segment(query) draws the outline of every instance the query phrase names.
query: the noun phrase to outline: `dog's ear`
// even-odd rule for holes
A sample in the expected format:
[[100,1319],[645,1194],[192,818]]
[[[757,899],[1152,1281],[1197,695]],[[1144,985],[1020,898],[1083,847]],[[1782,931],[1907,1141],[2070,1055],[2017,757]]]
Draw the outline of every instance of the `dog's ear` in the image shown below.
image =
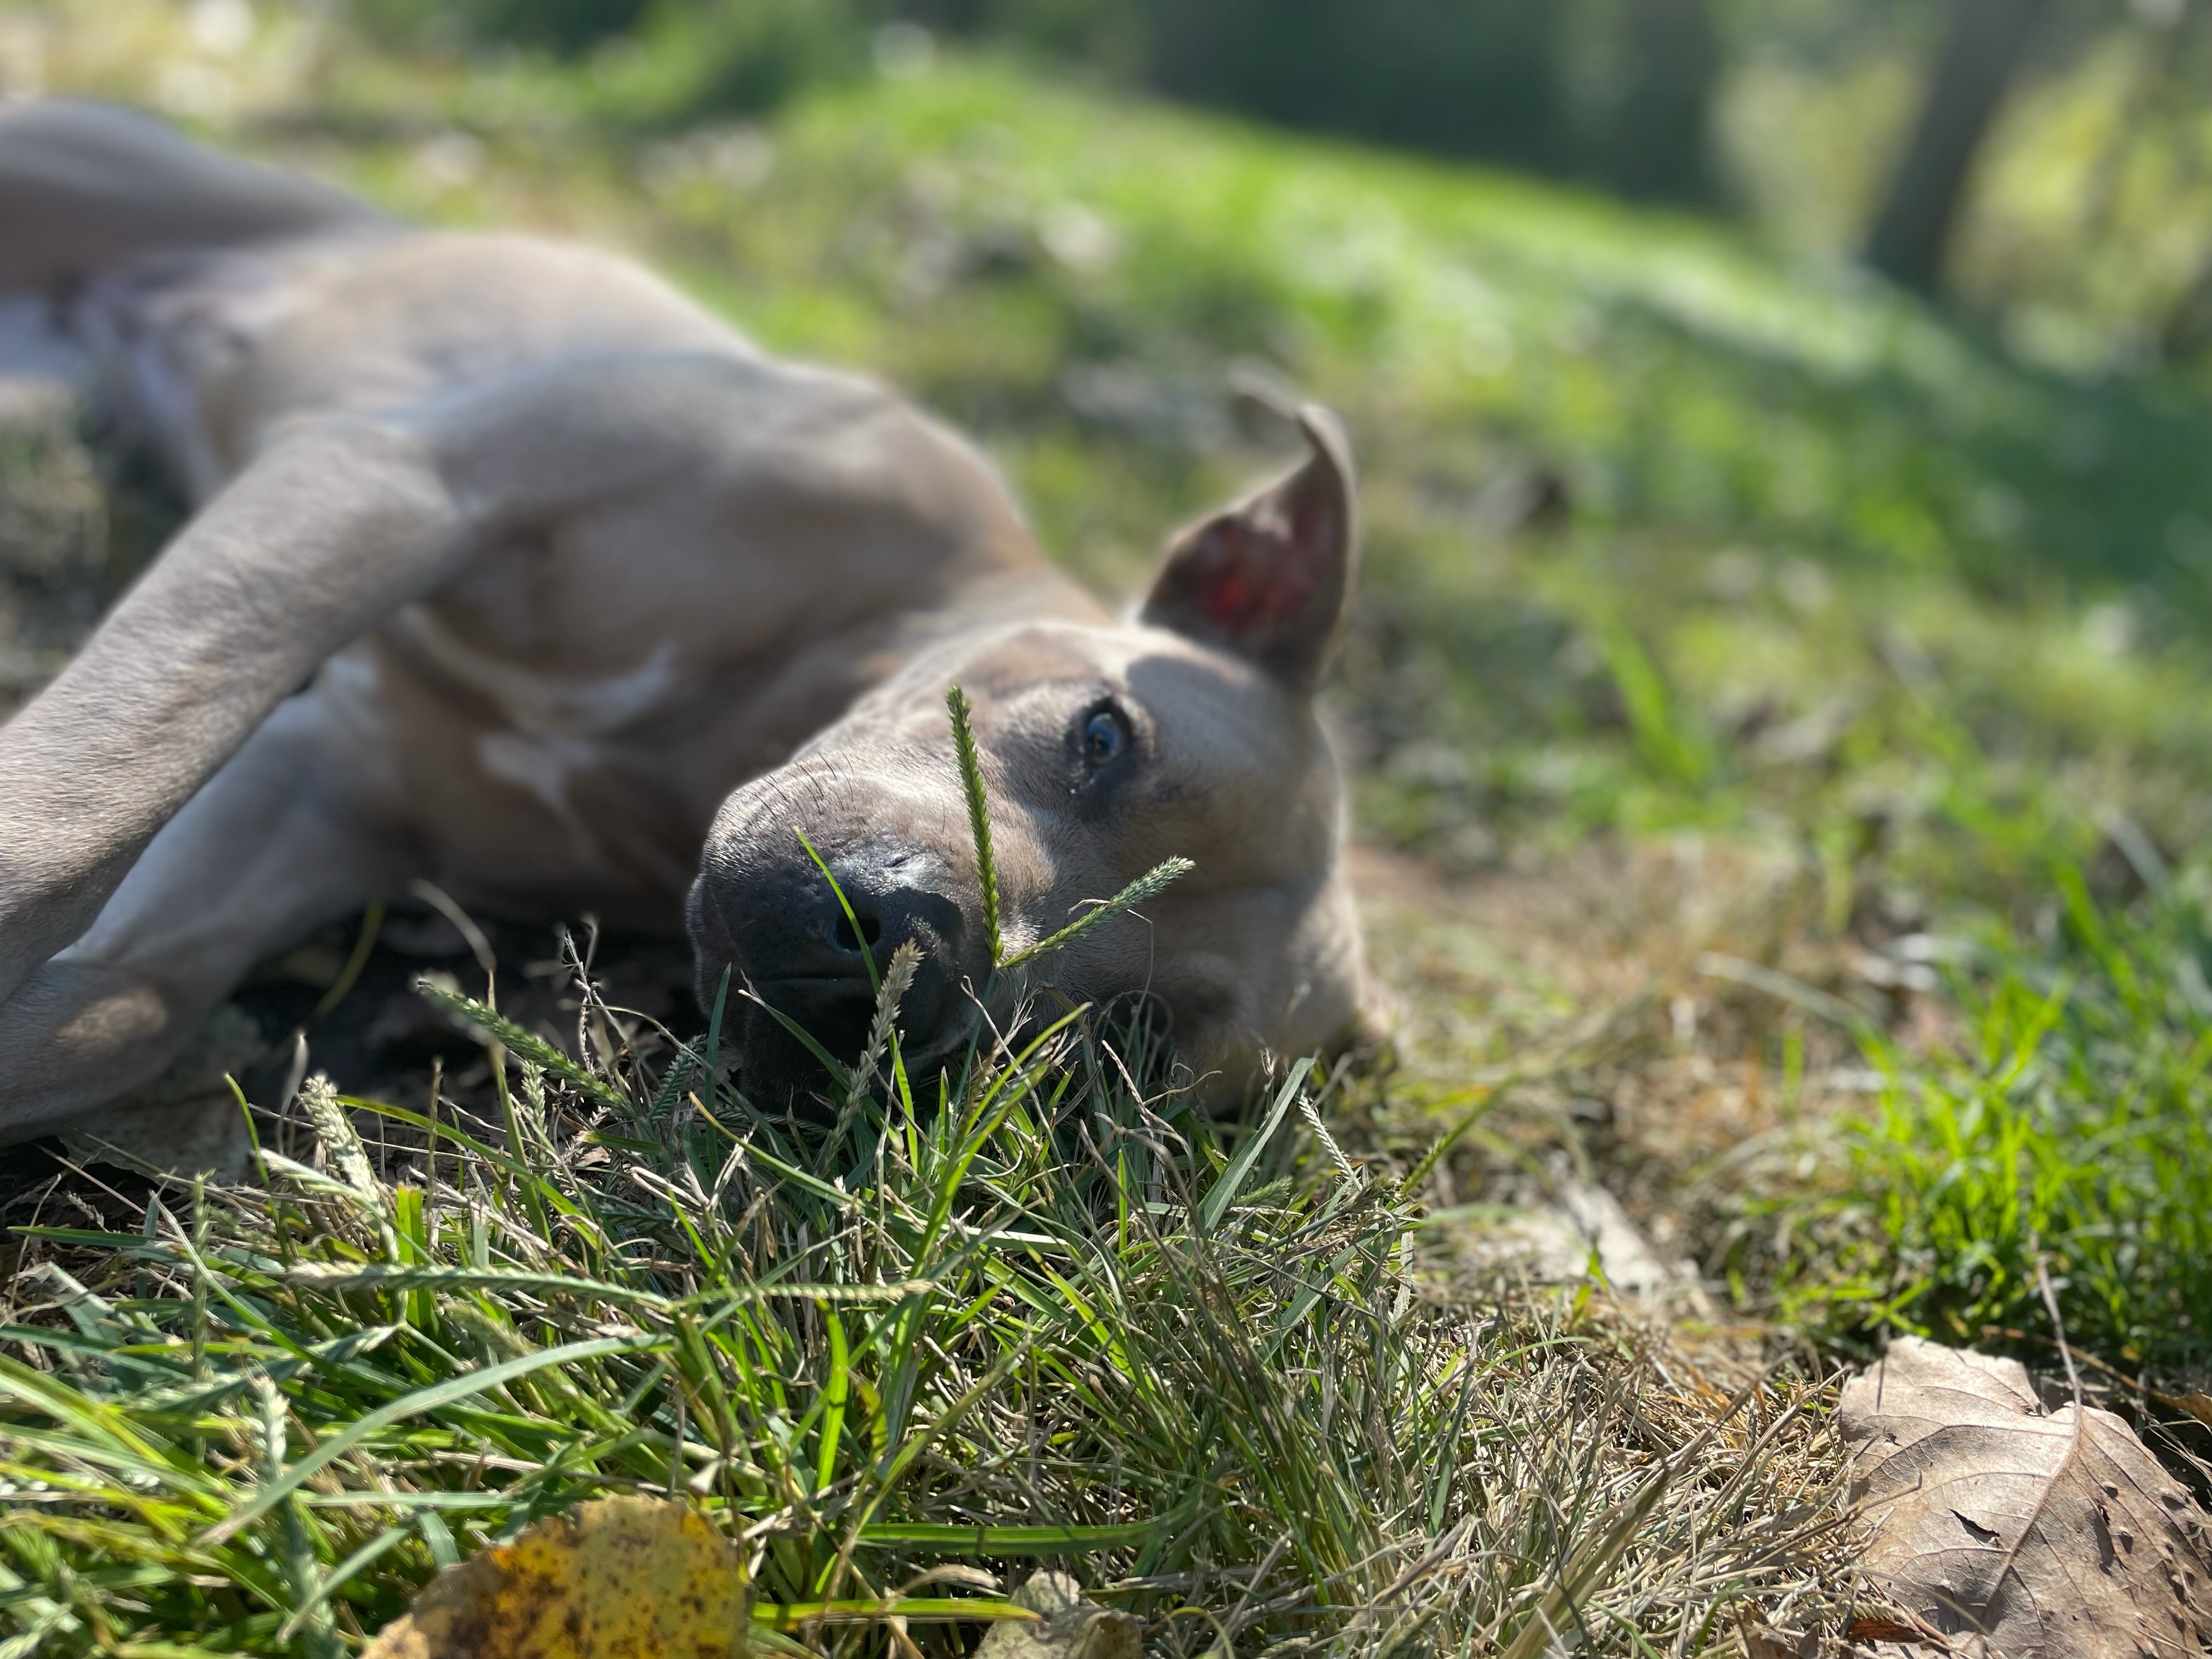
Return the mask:
[[1246,655],[1293,687],[1308,692],[1318,685],[1329,664],[1348,609],[1358,561],[1355,489],[1348,443],[1334,416],[1316,404],[1305,404],[1294,414],[1311,450],[1307,460],[1273,484],[1188,528],[1175,538],[1140,614],[1140,621]]

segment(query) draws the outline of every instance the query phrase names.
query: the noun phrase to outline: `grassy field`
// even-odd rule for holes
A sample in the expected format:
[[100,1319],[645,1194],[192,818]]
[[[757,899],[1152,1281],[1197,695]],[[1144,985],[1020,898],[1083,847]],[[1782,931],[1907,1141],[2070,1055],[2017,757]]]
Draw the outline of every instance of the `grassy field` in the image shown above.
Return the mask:
[[[21,1508],[0,1525],[0,1600],[19,1651],[161,1651],[152,1629],[241,1650],[339,1652],[441,1562],[589,1492],[688,1487],[759,1550],[761,1596],[779,1607],[876,1594],[952,1559],[1006,1571],[1049,1543],[933,1553],[896,1528],[947,1522],[1091,1528],[1080,1571],[1120,1585],[1165,1650],[1200,1652],[1221,1616],[1226,1644],[1534,1650],[1562,1616],[1597,1650],[1736,1644],[1741,1618],[1832,1626],[1844,1593],[1812,1376],[1901,1329],[2056,1359],[2039,1277],[2113,1400],[2201,1455],[2212,1412],[2212,877],[2203,781],[2212,753],[2212,398],[2182,382],[2072,379],[1840,271],[1789,267],[1712,228],[1520,181],[1308,142],[1118,100],[990,58],[820,87],[760,124],[687,118],[684,42],[568,68],[398,60],[288,20],[219,52],[161,6],[28,9],[48,85],[166,103],[243,148],[309,166],[413,218],[580,234],[635,250],[775,349],[869,368],[979,435],[1017,483],[1048,547],[1102,586],[1133,586],[1166,529],[1276,459],[1230,388],[1240,374],[1293,381],[1346,416],[1364,471],[1370,567],[1334,714],[1353,767],[1374,957],[1403,1005],[1397,1069],[1331,1084],[1320,1109],[1216,1130],[1145,1108],[1073,1032],[1054,1055],[984,1066],[967,1110],[921,1123],[866,1105],[833,1148],[783,1146],[728,1099],[683,1107],[684,1051],[664,1044],[635,1073],[519,1072],[514,1140],[276,1179],[270,1198],[168,1194],[105,1246],[82,1229],[28,1243],[1,1429]],[[1465,1216],[1574,1178],[1601,1182],[1705,1291],[1671,1335],[1589,1298],[1501,1290],[1467,1261]],[[57,643],[83,622],[19,569],[16,608]],[[454,1376],[509,1364],[498,1392],[404,1406]],[[1745,1355],[1793,1364],[1727,1414]]]

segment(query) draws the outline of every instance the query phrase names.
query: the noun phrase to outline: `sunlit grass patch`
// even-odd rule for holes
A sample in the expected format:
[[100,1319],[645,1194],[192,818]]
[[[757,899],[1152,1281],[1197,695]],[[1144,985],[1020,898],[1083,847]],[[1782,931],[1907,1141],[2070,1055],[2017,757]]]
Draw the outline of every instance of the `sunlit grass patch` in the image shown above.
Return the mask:
[[[0,1522],[0,1598],[27,1645],[72,1653],[188,1636],[204,1650],[337,1654],[398,1615],[430,1572],[586,1498],[623,1491],[687,1497],[747,1547],[754,1639],[837,1645],[841,1628],[979,1622],[1006,1611],[995,1599],[907,1595],[941,1579],[995,1589],[990,1570],[1036,1556],[1070,1561],[1182,1653],[1188,1612],[1232,1644],[1382,1655],[1414,1643],[1530,1655],[1571,1630],[1596,1650],[1709,1646],[1726,1614],[1829,1619],[1843,1516],[1815,1390],[1754,1378],[1730,1396],[1565,1302],[1457,1296],[1431,1270],[1416,1197],[1441,1150],[1356,1165],[1326,1127],[1311,1059],[1271,1083],[1261,1114],[1231,1131],[1193,1110],[1141,1013],[1098,1027],[1081,1008],[977,1042],[957,1080],[915,1088],[895,1024],[915,957],[902,945],[879,975],[872,1035],[851,1062],[816,1048],[840,1108],[827,1122],[763,1117],[726,1078],[719,1048],[727,976],[706,1034],[650,1079],[566,1054],[493,1009],[425,981],[422,992],[489,1041],[501,1112],[497,1130],[345,1098],[319,1077],[298,1097],[318,1152],[313,1164],[257,1147],[261,1188],[155,1191],[137,1236],[34,1225],[21,1236],[52,1253],[18,1272],[41,1320],[1,1328],[0,1483],[18,1509]],[[1171,860],[1048,939],[1009,953],[1000,938],[988,794],[959,688],[948,692],[993,961],[1011,968],[1151,897],[1188,867]],[[396,1183],[380,1176],[349,1111],[405,1127],[412,1151]],[[586,1025],[618,1026],[586,985]]]
[[1869,1031],[1868,1050],[1887,1077],[1871,1114],[1828,1128],[1826,1152],[1844,1161],[1822,1198],[1792,1197],[1761,1209],[1790,1223],[1780,1303],[1789,1315],[1866,1342],[1898,1330],[2048,1358],[2058,1338],[2042,1293],[2047,1278],[2070,1343],[2127,1376],[2158,1382],[2199,1371],[2212,1359],[2212,1000],[2206,988],[2208,872],[2195,866],[2130,907],[2100,907],[2071,866],[2052,877],[2063,901],[2045,939],[1996,932],[1953,970],[1960,1016],[1955,1044],[1916,1054]]

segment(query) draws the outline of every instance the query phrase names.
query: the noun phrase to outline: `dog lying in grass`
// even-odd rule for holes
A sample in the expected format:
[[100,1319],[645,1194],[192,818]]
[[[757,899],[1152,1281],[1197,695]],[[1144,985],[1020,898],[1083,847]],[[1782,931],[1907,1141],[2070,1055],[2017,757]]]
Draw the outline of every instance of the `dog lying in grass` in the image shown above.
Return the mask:
[[[1003,483],[975,449],[885,390],[850,376],[774,361],[641,270],[599,252],[521,237],[411,230],[319,186],[194,147],[153,121],[92,105],[46,104],[0,110],[0,291],[49,295],[88,367],[185,486],[196,513],[63,674],[0,732],[0,1139],[43,1133],[152,1078],[261,957],[418,878],[483,911],[689,933],[703,1000],[730,981],[723,1042],[755,1099],[800,1102],[827,1081],[794,1025],[839,1055],[857,1054],[876,1001],[870,985],[905,942],[922,953],[898,1014],[909,1066],[921,1073],[964,1048],[980,1000],[1000,1023],[1047,987],[1077,1002],[1144,994],[1164,1012],[1179,1065],[1233,1091],[1273,1055],[1344,1040],[1364,1006],[1362,950],[1343,870],[1341,787],[1313,704],[1345,617],[1357,561],[1353,472],[1336,423],[1316,407],[1296,413],[1310,453],[1286,477],[1177,535],[1134,617],[1124,622],[1045,562]],[[964,686],[993,810],[1004,950],[1013,955],[1171,856],[1195,866],[1164,893],[1017,969],[994,972],[945,694]]]

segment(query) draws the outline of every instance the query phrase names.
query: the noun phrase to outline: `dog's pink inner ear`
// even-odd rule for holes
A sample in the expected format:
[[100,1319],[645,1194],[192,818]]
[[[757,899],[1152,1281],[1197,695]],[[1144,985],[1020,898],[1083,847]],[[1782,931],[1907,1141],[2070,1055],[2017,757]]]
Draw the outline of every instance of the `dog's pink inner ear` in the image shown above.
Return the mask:
[[1348,604],[1356,559],[1352,481],[1343,439],[1325,411],[1308,409],[1299,418],[1313,451],[1308,460],[1279,482],[1237,505],[1200,522],[1175,539],[1141,613],[1141,620],[1250,657],[1292,685],[1310,690],[1326,672]]

